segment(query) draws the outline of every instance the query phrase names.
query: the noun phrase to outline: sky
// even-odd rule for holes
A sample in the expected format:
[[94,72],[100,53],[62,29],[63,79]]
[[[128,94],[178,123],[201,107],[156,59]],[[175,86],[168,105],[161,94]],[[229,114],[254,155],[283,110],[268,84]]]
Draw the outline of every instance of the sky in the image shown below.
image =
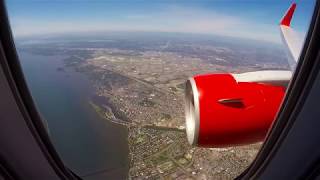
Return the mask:
[[[281,41],[278,24],[281,18],[293,1],[291,0],[7,0],[7,5],[9,17],[13,32],[16,37],[62,33],[109,31],[132,31],[155,32],[176,32],[219,35],[252,39],[280,43]],[[314,0],[296,0],[297,8],[292,23],[292,27],[302,36],[306,33],[312,15],[314,4]]]

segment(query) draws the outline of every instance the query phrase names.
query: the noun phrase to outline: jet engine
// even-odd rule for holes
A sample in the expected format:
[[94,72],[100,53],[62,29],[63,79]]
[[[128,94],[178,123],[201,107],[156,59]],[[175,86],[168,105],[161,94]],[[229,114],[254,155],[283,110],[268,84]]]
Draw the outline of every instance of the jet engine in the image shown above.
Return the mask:
[[191,78],[187,81],[186,86],[185,98],[186,102],[185,108],[186,118],[186,132],[189,143],[193,145],[205,147],[224,147],[254,143],[264,139],[271,124],[272,124],[284,95],[286,86],[257,82],[242,82],[233,74],[208,74],[206,75],[199,75]]

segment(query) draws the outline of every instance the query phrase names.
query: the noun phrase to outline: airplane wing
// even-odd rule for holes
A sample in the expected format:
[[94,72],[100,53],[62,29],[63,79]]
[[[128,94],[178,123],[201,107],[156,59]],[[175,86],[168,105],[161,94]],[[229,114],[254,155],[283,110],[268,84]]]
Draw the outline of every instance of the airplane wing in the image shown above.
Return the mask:
[[271,70],[264,70],[266,71],[261,71],[249,72],[238,74],[232,74],[236,81],[239,82],[254,82],[266,84],[277,85],[286,87],[288,85],[290,78],[291,80],[292,73],[291,71],[287,71]]
[[280,22],[280,29],[282,40],[286,48],[288,58],[288,62],[292,71],[261,71],[250,72],[238,74],[232,74],[237,82],[254,82],[274,85],[278,85],[287,86],[288,82],[290,81],[291,77],[296,65],[299,58],[303,43],[302,39],[298,35],[290,26],[293,15],[296,8],[296,3],[293,3],[289,8],[283,17]]
[[291,68],[292,72],[294,70],[297,62],[299,58],[303,43],[303,41],[294,30],[290,26],[293,15],[296,8],[296,3],[293,3],[289,8],[286,13],[283,17],[280,22],[280,27],[281,35],[284,45],[286,46],[289,64]]

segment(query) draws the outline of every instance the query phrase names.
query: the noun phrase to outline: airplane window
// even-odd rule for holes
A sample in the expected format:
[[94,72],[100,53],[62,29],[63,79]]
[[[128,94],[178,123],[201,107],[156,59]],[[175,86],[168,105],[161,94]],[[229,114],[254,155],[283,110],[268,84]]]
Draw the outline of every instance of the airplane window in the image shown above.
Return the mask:
[[48,133],[57,151],[67,167],[84,179],[232,179],[239,175],[254,159],[278,110],[297,62],[313,10],[314,1],[297,0],[297,4],[292,4],[291,0],[275,1],[170,1],[164,0],[142,1],[103,1],[99,0],[87,1],[12,0],[7,2],[8,12],[17,50],[28,86],[47,127]]

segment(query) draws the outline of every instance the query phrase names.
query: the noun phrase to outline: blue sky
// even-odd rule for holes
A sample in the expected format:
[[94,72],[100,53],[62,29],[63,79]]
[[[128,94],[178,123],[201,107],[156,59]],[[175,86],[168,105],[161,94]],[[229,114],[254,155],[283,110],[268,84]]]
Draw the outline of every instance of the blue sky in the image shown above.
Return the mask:
[[[222,35],[254,39],[280,43],[278,23],[286,10],[293,1],[291,0],[223,0],[136,0],[33,0],[8,0],[7,5],[12,28],[15,36],[22,36],[44,34],[101,31],[139,31],[162,32],[180,32]],[[297,0],[297,9],[292,24],[298,33],[304,35],[308,27],[314,4],[314,0]]]

